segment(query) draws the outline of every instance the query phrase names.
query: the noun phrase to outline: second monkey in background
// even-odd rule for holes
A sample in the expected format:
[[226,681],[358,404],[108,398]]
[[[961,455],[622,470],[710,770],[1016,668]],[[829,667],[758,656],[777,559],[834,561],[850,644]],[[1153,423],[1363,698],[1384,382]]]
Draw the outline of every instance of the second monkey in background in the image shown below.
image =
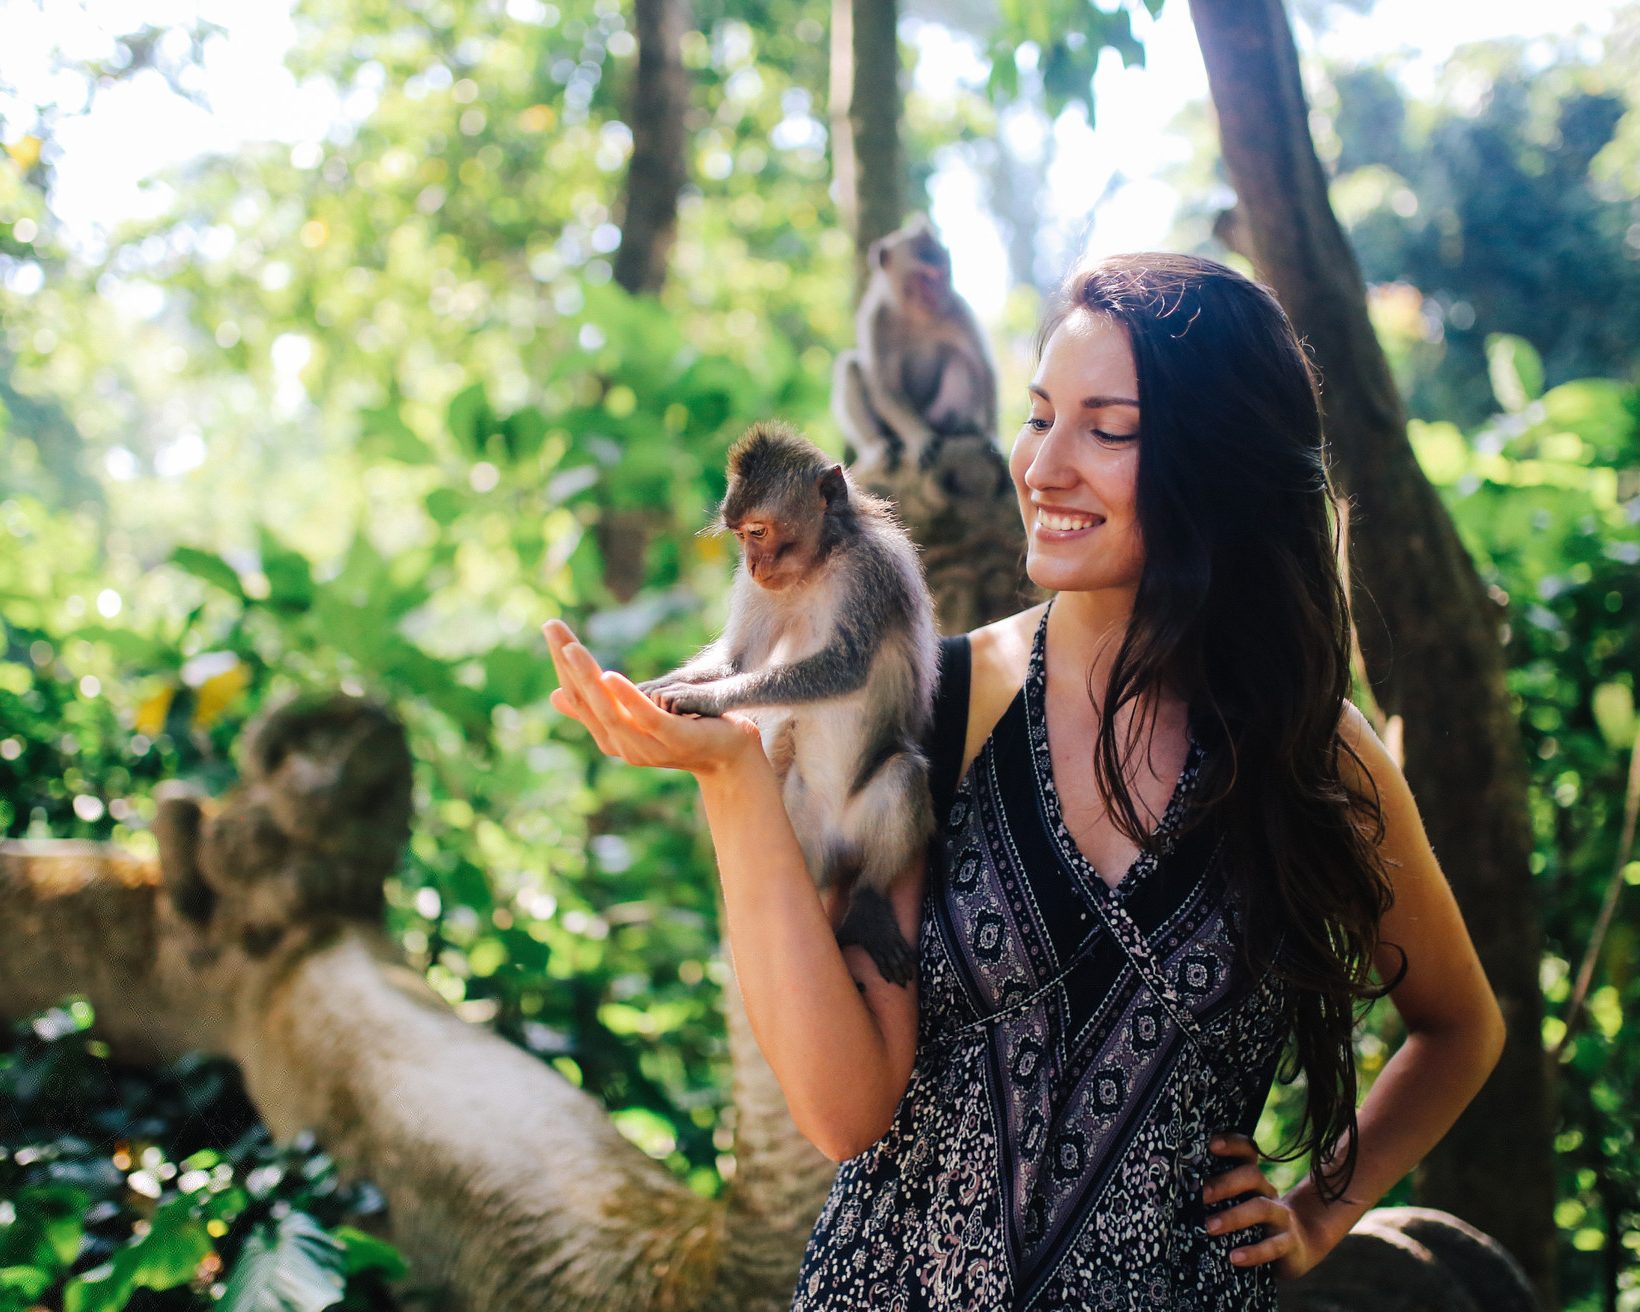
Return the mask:
[[885,501],[856,489],[843,467],[784,425],[765,423],[751,427],[729,453],[727,490],[716,527],[737,537],[742,553],[724,633],[684,667],[638,687],[672,713],[710,715],[741,709],[757,723],[810,874],[821,891],[848,889],[847,911],[837,941],[864,947],[888,982],[906,984],[915,976],[915,950],[901,934],[886,892],[920,856],[933,828],[927,762],[921,748],[932,714],[938,650],[931,603],[915,546]]

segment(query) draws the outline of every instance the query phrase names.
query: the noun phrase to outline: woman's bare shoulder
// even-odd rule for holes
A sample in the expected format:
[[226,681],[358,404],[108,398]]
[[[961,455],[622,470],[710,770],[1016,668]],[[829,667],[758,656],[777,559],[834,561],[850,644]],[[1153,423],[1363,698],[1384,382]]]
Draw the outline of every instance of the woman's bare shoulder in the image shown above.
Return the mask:
[[981,747],[1024,683],[1036,628],[1046,607],[1043,603],[970,632],[971,674],[969,707],[963,769],[977,756]]

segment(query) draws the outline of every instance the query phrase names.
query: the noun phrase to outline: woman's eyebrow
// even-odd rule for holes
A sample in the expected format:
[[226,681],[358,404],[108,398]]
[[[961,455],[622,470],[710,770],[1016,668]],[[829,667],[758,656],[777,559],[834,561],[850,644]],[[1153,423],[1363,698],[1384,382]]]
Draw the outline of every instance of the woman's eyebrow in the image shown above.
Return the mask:
[[[1097,409],[1111,406],[1124,405],[1139,409],[1139,404],[1136,400],[1108,395],[1095,395],[1082,399],[1082,409]],[[1035,383],[1027,384],[1028,391],[1047,401],[1052,401],[1047,392]]]

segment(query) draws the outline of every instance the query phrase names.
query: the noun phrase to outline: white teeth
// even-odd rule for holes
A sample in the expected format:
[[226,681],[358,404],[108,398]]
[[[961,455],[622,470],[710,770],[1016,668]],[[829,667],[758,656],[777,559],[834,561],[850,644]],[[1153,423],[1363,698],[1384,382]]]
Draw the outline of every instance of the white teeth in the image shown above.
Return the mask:
[[1037,513],[1037,526],[1058,531],[1071,531],[1089,527],[1101,521],[1098,516],[1075,516],[1050,513],[1040,509]]

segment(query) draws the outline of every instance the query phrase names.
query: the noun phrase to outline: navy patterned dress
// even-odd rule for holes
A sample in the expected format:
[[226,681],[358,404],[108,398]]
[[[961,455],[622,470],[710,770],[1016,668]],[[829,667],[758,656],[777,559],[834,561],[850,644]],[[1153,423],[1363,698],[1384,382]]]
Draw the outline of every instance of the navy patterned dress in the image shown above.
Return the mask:
[[[1205,751],[1192,731],[1186,764],[1153,838],[1114,890],[1083,860],[1066,827],[1052,776],[1045,718],[1045,615],[1037,630],[1026,683],[954,791],[930,868],[919,938],[920,1008],[916,1065],[889,1132],[871,1148],[842,1164],[807,1246],[793,1301],[793,1312],[878,1312],[1097,1309],[1238,1312],[1276,1308],[1272,1267],[1235,1268],[1228,1251],[1261,1239],[1261,1227],[1210,1237],[1200,1191],[1206,1177],[1232,1164],[1206,1151],[1211,1130],[1255,1128],[1285,1037],[1283,985],[1271,973],[1253,981],[1237,959],[1240,911],[1227,883],[1222,835],[1211,822],[1182,827]],[[940,760],[960,761],[967,705],[967,638],[942,642],[941,695],[933,752],[937,809],[941,809]]]

